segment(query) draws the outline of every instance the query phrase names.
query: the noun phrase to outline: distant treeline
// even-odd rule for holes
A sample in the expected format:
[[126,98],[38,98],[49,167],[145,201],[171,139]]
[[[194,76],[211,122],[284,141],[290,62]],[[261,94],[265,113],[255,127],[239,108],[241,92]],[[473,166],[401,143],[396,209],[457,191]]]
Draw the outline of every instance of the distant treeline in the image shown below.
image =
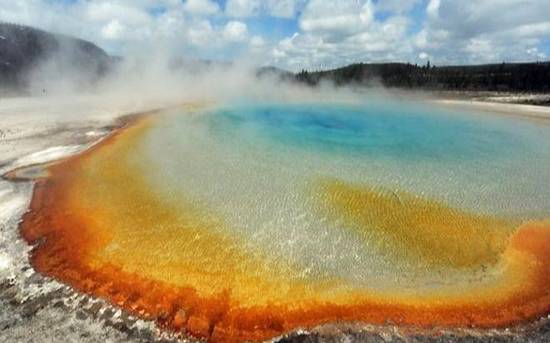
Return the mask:
[[550,62],[522,63],[505,63],[470,66],[445,66],[439,67],[431,66],[429,62],[424,66],[412,64],[398,63],[366,64],[360,63],[332,70],[311,72],[304,70],[296,74],[294,78],[299,82],[315,85],[324,80],[333,82],[337,85],[347,85],[370,86],[380,85],[388,87],[434,90],[473,90],[496,91],[527,91],[550,92]]

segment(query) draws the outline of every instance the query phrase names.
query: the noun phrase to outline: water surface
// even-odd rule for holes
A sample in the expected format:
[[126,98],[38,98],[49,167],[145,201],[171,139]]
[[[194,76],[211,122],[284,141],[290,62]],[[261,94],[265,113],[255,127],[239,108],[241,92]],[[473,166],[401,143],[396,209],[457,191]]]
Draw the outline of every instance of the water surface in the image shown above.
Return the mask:
[[36,213],[26,222],[28,240],[50,237],[35,260],[39,268],[88,292],[100,295],[171,328],[214,339],[252,340],[269,338],[298,327],[345,320],[382,324],[391,321],[402,325],[498,327],[535,319],[550,309],[550,295],[546,287],[550,274],[549,262],[550,230],[550,141],[550,129],[515,119],[433,108],[405,102],[349,104],[340,103],[294,104],[245,103],[171,111],[134,125],[86,155],[51,169],[52,177],[42,186],[60,200],[35,202]]

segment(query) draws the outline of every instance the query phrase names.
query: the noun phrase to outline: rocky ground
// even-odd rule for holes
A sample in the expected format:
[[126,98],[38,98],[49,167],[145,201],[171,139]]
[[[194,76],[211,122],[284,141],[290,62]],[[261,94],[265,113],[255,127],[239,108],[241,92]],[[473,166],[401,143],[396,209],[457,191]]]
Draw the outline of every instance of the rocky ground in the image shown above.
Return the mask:
[[[18,225],[21,218],[28,208],[33,187],[33,182],[11,182],[0,177],[0,342],[141,342],[158,341],[167,338],[154,333],[154,326],[130,317],[104,303],[73,292],[69,287],[48,279],[35,272],[30,265],[28,256],[30,248],[19,235]],[[34,98],[0,98],[0,175],[19,167],[52,161],[80,152],[109,134],[112,129],[118,125],[118,118],[126,114],[140,112],[160,107],[165,104],[145,104],[134,101],[123,102],[113,99],[88,96],[84,97]]]

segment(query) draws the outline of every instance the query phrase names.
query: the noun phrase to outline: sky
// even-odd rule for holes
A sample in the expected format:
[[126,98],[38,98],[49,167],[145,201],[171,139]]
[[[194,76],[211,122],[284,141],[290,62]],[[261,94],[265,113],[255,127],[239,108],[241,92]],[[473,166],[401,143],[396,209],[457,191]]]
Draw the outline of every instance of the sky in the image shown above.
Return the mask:
[[432,65],[471,64],[550,60],[550,0],[209,0],[0,0],[0,21],[19,23],[92,41],[112,55],[149,54],[153,51],[161,50],[168,54],[191,59],[204,59],[226,61],[245,61],[258,64],[275,66],[293,71],[327,69],[359,62],[406,62],[424,64],[429,60]]

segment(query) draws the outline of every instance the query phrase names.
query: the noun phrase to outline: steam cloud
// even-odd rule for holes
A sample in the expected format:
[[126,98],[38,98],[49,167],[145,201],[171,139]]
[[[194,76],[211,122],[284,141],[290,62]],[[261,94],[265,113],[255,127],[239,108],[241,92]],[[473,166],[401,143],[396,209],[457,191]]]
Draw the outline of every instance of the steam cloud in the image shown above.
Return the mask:
[[[59,51],[37,64],[26,76],[27,89],[30,94],[58,98],[82,96],[91,96],[98,97],[98,101],[111,101],[164,104],[201,103],[211,103],[250,99],[262,101],[291,101],[348,100],[357,99],[365,93],[352,87],[337,87],[328,81],[322,82],[315,87],[297,83],[284,71],[267,68],[262,69],[259,63],[250,56],[242,54],[234,63],[198,61],[175,58],[170,48],[153,44],[149,49],[131,49],[121,58],[102,56],[91,58],[85,54],[71,42],[62,42],[59,46]],[[147,55],[134,53],[143,50],[150,51]]]

